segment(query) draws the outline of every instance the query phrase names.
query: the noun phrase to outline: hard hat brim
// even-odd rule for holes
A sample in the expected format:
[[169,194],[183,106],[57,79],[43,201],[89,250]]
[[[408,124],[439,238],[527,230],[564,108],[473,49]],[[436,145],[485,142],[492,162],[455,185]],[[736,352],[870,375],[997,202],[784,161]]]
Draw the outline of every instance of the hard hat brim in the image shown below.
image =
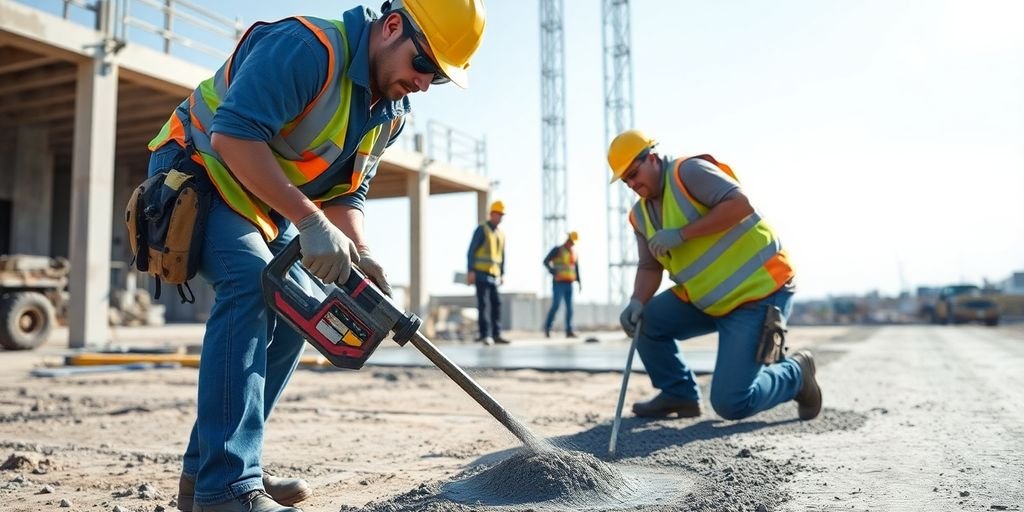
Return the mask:
[[463,89],[468,89],[469,85],[468,72],[463,68],[452,65],[438,58],[437,63],[446,77],[448,77],[452,83]]

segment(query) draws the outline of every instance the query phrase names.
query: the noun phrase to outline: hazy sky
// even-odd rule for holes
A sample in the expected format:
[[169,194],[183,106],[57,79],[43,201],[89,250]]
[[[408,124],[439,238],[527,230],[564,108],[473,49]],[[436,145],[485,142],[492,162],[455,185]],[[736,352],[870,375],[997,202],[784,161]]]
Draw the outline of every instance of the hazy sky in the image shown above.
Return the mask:
[[[1024,267],[1024,34],[1024,3],[1014,0],[826,1],[814,0],[673,2],[631,1],[636,125],[661,141],[661,151],[674,155],[709,153],[732,165],[753,203],[777,230],[796,265],[802,299],[876,290],[892,294],[903,288],[960,281],[1001,280]],[[541,239],[539,44],[537,1],[490,0],[486,37],[471,69],[471,88],[439,87],[412,97],[419,124],[434,119],[486,137],[490,177],[500,182],[495,195],[507,204],[508,291],[539,291],[548,287],[539,264],[547,249]],[[579,230],[584,301],[601,301],[606,297],[606,196],[608,172],[604,157],[600,0],[566,0],[566,67],[570,228]],[[469,293],[469,288],[452,284],[451,274],[464,268],[466,247],[475,224],[475,195],[463,194],[430,199],[429,284],[432,293]],[[408,283],[408,208],[406,200],[372,201],[366,212],[370,240],[395,282]],[[355,3],[320,0],[296,0],[288,3],[221,0],[213,8],[248,22],[297,14],[335,17]]]

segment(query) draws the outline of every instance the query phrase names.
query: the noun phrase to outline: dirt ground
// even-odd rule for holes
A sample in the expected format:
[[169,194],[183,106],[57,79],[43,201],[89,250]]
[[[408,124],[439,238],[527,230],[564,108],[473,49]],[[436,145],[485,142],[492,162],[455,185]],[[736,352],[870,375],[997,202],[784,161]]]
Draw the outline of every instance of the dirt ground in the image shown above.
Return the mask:
[[[298,370],[269,424],[263,466],[277,475],[305,477],[315,488],[314,497],[301,505],[306,511],[631,510],[654,511],[1021,510],[1024,506],[1024,328],[1000,327],[793,328],[790,345],[815,349],[826,408],[820,419],[797,422],[794,404],[786,404],[743,421],[721,421],[708,406],[702,419],[643,421],[625,415],[615,458],[605,453],[621,375],[613,372],[470,371],[507,409],[557,446],[594,455],[600,468],[575,480],[555,463],[544,475],[525,463],[517,441],[435,368],[367,368],[358,372]],[[182,448],[194,418],[196,370],[189,368],[55,378],[34,378],[27,373],[67,352],[56,342],[34,352],[0,353],[0,511],[173,511]],[[647,376],[634,373],[626,404],[653,394]],[[182,343],[194,332],[166,329],[159,336]],[[711,338],[689,342],[686,347],[715,346]],[[591,494],[564,485],[594,486]],[[594,474],[615,484],[609,487],[593,481]]]

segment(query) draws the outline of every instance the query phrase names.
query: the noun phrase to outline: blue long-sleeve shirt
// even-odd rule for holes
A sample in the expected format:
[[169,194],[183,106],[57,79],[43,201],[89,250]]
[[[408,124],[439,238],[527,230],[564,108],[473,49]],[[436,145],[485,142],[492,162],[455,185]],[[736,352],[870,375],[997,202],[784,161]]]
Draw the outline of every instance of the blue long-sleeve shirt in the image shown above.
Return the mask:
[[[495,280],[499,277],[505,275],[505,251],[503,246],[501,262],[499,266],[500,276],[491,276],[488,273],[474,270],[475,253],[486,241],[486,236],[482,224],[475,229],[467,254],[467,272],[477,272],[477,279],[488,278]],[[496,230],[496,226],[487,221],[487,223],[492,230]]]
[[[269,141],[291,120],[297,117],[316,96],[327,79],[328,51],[310,29],[294,18],[255,26],[241,42],[231,62],[231,83],[215,115],[211,131],[246,140]],[[342,18],[346,31],[350,56],[347,73],[353,84],[350,113],[343,154],[349,156],[335,161],[320,179],[299,188],[309,197],[315,197],[338,183],[349,182],[352,175],[355,149],[364,135],[373,127],[409,113],[412,108],[407,97],[397,101],[380,100],[371,106],[369,56],[370,25],[376,16],[368,9],[357,7],[345,12]],[[356,192],[329,200],[324,206],[340,204],[359,209],[363,208],[370,183],[377,170],[376,163],[366,174]],[[404,126],[404,120],[401,128],[390,138],[389,146],[394,142]],[[344,59],[344,55],[337,55],[338,60]],[[341,67],[346,62],[336,62]]]

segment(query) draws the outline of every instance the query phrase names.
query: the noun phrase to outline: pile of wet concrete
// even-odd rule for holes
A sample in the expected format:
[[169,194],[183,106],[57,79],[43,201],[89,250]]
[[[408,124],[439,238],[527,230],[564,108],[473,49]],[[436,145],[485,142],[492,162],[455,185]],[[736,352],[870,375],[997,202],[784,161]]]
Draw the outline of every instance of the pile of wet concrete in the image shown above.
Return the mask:
[[[631,418],[624,420],[619,442],[619,460],[602,460],[592,454],[605,454],[611,426],[606,424],[556,440],[559,449],[517,450],[485,456],[478,464],[448,481],[427,483],[396,497],[357,508],[343,506],[340,512],[463,512],[484,510],[505,512],[594,511],[626,510],[644,512],[681,511],[706,512],[724,510],[759,512],[776,510],[790,497],[783,487],[796,472],[809,470],[807,460],[797,457],[779,461],[767,456],[773,448],[762,435],[812,435],[833,431],[852,431],[863,425],[867,416],[856,412],[827,409],[813,422],[795,421],[792,410],[777,408],[741,422],[706,420],[694,422],[675,421],[647,421]],[[757,432],[761,444],[753,443],[749,434]],[[499,459],[497,463],[484,462]]]

